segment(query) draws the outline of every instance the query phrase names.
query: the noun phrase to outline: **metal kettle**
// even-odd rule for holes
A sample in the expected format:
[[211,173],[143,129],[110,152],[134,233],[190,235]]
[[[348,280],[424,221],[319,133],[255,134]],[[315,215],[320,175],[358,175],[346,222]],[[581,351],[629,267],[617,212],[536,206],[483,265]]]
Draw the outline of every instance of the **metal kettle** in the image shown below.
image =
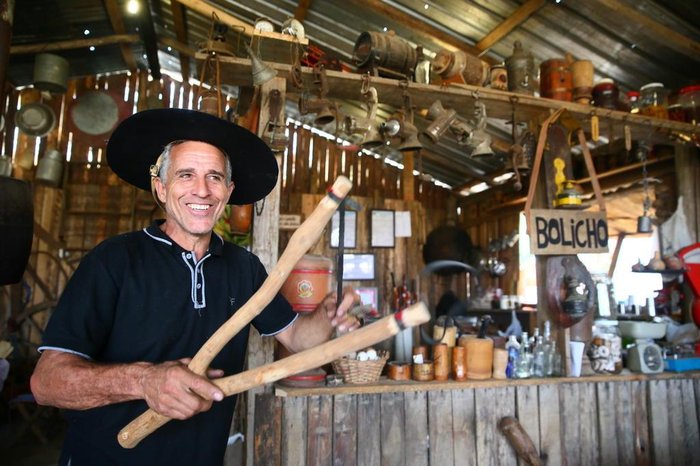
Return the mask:
[[513,47],[513,53],[505,61],[508,77],[508,90],[514,92],[533,95],[536,87],[536,72],[533,55],[528,51],[524,49],[520,41],[516,40]]

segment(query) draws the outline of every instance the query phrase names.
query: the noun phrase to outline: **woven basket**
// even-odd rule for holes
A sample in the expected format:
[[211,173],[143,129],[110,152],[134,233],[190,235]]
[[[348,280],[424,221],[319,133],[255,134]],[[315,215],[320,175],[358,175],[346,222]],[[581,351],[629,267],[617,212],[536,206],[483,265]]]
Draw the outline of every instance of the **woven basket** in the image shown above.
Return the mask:
[[334,371],[338,374],[342,375],[345,382],[351,384],[372,383],[378,380],[389,357],[388,351],[380,351],[378,354],[379,359],[371,361],[361,361],[344,357],[336,360],[332,363]]

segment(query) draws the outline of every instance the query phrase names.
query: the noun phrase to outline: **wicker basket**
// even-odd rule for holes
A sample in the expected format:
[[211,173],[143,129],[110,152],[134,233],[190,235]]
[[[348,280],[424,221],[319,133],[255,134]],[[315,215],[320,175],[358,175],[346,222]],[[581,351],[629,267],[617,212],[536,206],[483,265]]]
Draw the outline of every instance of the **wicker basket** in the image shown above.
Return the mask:
[[345,382],[351,384],[372,383],[378,380],[389,357],[388,351],[380,351],[378,354],[379,359],[371,361],[361,361],[344,357],[336,360],[332,363],[334,371],[338,374],[342,375]]

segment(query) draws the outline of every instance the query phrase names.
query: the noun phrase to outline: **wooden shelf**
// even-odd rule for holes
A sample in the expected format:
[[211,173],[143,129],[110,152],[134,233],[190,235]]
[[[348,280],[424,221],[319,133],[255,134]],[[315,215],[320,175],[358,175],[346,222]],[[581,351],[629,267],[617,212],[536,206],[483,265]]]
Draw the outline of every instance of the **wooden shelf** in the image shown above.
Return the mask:
[[369,384],[349,384],[333,387],[313,387],[305,388],[285,386],[279,383],[275,385],[275,394],[282,397],[357,394],[384,393],[448,390],[475,388],[493,388],[529,385],[554,385],[576,383],[620,382],[651,380],[680,379],[700,379],[700,371],[694,371],[682,373],[667,372],[651,375],[630,372],[626,370],[620,375],[596,375],[576,377],[513,379],[501,380],[491,379],[482,381],[470,380],[461,382],[452,380],[423,382],[412,381],[395,381],[382,377],[378,382]]
[[[472,114],[474,98],[478,96],[486,105],[489,117],[510,120],[513,108],[513,100],[516,106],[516,118],[520,121],[535,120],[559,108],[563,107],[583,125],[588,125],[593,114],[597,115],[600,121],[601,134],[605,134],[609,129],[621,137],[624,125],[629,125],[633,138],[657,141],[666,140],[671,133],[700,136],[700,126],[669,120],[665,120],[569,102],[555,100],[474,86],[465,85],[444,87],[432,84],[425,84],[410,82],[408,86],[415,106],[419,109],[426,109],[437,99],[441,100],[445,107],[454,108],[460,115],[467,117]],[[326,70],[330,97],[334,99],[359,101],[361,97],[362,74]],[[221,74],[222,82],[232,85],[252,86],[250,60],[236,57],[221,57]],[[370,84],[377,89],[380,103],[400,107],[402,102],[401,80],[379,77],[371,77]],[[288,81],[288,96],[296,91],[290,81],[291,64],[266,62]],[[313,89],[313,69],[308,67],[301,67],[306,89]],[[198,53],[195,58],[203,60],[206,56]]]

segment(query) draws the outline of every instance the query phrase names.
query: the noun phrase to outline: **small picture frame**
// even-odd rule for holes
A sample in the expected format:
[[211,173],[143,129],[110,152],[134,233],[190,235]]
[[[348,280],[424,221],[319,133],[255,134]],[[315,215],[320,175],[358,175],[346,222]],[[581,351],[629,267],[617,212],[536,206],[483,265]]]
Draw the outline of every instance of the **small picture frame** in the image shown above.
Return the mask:
[[375,280],[375,255],[370,253],[362,253],[360,254],[343,254],[343,280]]
[[376,209],[371,211],[370,232],[370,246],[374,248],[393,248],[395,245],[395,220],[394,216],[395,212],[392,210],[382,210]]
[[[357,211],[345,210],[344,221],[345,226],[344,233],[344,249],[352,249],[356,248],[357,216]],[[336,211],[332,216],[330,234],[330,248],[339,248],[340,218],[340,213]]]
[[354,289],[360,295],[362,305],[371,305],[373,309],[379,309],[378,288],[376,287],[358,287]]

